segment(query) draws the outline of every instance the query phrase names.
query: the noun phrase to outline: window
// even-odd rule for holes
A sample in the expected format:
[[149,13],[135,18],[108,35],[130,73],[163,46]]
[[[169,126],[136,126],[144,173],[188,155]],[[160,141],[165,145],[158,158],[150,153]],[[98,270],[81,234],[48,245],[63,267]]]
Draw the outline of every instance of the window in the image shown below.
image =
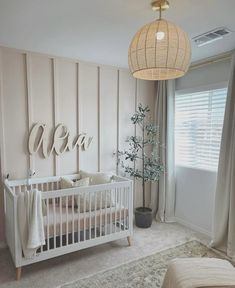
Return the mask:
[[175,123],[176,165],[212,170],[217,170],[219,156],[221,137],[223,125],[225,106],[226,102],[227,90],[226,88],[209,91],[206,91],[188,94],[177,94],[175,101]]

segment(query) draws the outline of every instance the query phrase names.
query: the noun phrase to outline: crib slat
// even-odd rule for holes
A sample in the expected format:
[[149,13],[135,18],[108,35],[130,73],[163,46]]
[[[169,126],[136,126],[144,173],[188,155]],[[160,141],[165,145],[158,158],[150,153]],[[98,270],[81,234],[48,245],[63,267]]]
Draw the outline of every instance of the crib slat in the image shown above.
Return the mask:
[[50,246],[49,237],[50,239],[49,230],[49,200],[47,197],[46,202],[47,216],[47,250],[50,250]]
[[113,219],[111,218],[113,218],[112,207],[113,206],[112,203],[112,198],[113,200],[112,194],[113,190],[110,190],[110,234],[112,234]]
[[53,203],[53,225],[54,239],[54,250],[56,247],[56,210],[55,203],[55,199],[54,197],[52,201]]
[[99,235],[101,238],[102,234],[102,216],[103,218],[102,211],[102,190],[100,193],[100,231]]
[[127,221],[126,219],[127,224],[127,228],[129,231],[129,217],[130,213],[129,215],[130,211],[130,200],[129,199],[130,195],[130,191],[128,187],[127,192],[127,210],[128,208],[127,213]]
[[80,206],[80,197],[78,194],[77,198],[78,196],[77,200],[78,206],[78,211],[77,209],[78,215],[78,244],[80,241],[80,215],[81,211]]
[[130,226],[129,225],[130,210],[131,205],[130,200],[130,190],[128,186],[127,193],[127,206],[128,210],[127,221],[127,227],[128,231]]
[[84,214],[83,212],[84,216],[84,220],[83,218],[84,222],[84,228],[83,235],[84,233],[83,238],[85,242],[86,238],[86,193],[83,193],[84,197],[83,196],[84,202],[84,206],[83,204],[84,208],[83,206],[84,212],[83,210]]
[[74,195],[72,195],[72,244],[74,244]]
[[128,205],[129,201],[128,203],[128,198],[129,190],[127,186],[126,193],[126,229],[128,229],[128,214],[129,210],[128,207],[129,209]]
[[96,239],[97,235],[97,193],[96,192],[94,193],[95,199],[94,198],[95,205],[94,203],[95,207],[94,205],[95,213],[95,234],[94,236]]
[[62,241],[62,227],[63,229],[62,224],[62,201],[63,197],[60,197],[59,199],[60,213],[60,246],[61,248],[63,244]]
[[121,219],[122,209],[122,189],[119,188],[120,201],[119,206],[120,204],[119,217],[119,221],[120,233],[122,229],[121,230],[122,217]]
[[107,234],[107,190],[105,190],[105,237]]
[[114,232],[116,233],[117,228],[116,230],[117,224],[117,190],[115,187],[115,228],[114,226],[115,231]]
[[91,193],[89,193],[89,239],[91,239]]
[[68,196],[66,196],[66,245],[68,246],[69,241],[67,240],[69,240],[68,237]]
[[[40,249],[40,253],[44,252],[43,251],[43,245],[41,245]],[[43,226],[44,224],[44,219],[43,221]],[[45,205],[45,200],[43,200],[44,202]],[[36,186],[35,184],[35,188],[36,190]],[[43,214],[43,216],[44,216],[44,215]]]
[[124,208],[124,218],[123,222],[124,226],[124,230],[126,230],[126,189],[124,186],[123,190],[124,188],[123,194],[124,192],[124,202],[123,200],[124,204],[124,206],[123,204]]

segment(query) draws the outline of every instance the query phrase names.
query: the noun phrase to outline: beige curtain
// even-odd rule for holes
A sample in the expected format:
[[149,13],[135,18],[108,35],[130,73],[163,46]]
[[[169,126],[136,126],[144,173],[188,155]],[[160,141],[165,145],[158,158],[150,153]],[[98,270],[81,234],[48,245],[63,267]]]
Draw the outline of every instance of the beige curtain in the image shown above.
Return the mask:
[[156,82],[155,114],[155,123],[159,129],[160,143],[159,152],[160,158],[165,167],[165,172],[157,183],[152,183],[151,192],[151,207],[156,215],[156,218],[162,222],[174,222],[175,198],[175,179],[174,146],[174,109],[175,87],[175,83],[174,79],[169,81],[160,81]]
[[224,125],[223,129],[219,163],[217,179],[217,184],[214,209],[213,230],[213,237],[212,246],[224,251],[229,256],[235,260],[235,54],[233,55],[228,92],[227,101],[225,111]]

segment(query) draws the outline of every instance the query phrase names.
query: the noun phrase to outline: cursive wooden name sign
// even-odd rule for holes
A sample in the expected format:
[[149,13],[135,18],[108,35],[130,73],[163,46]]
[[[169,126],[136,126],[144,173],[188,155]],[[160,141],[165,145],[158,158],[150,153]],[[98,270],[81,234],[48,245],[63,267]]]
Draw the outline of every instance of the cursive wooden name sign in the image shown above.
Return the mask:
[[89,136],[85,133],[80,134],[73,139],[72,138],[66,126],[60,123],[55,129],[51,141],[49,140],[50,136],[49,130],[45,124],[37,123],[33,127],[30,133],[28,144],[29,152],[32,155],[38,152],[41,146],[43,157],[48,158],[54,152],[58,155],[62,154],[66,151],[73,151],[77,146],[82,148],[83,150],[87,150],[91,143],[93,138]]

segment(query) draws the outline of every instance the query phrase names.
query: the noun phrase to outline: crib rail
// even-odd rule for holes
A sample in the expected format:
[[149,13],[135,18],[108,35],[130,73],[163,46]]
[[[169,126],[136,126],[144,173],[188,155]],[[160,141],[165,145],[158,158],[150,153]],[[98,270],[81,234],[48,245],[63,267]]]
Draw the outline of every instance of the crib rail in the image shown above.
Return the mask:
[[[46,191],[52,191],[56,190],[60,188],[60,182],[61,176],[52,176],[54,177],[36,178],[25,179],[15,180],[5,180],[5,187],[6,187],[10,188],[12,193],[16,194],[19,192],[23,192],[29,189],[37,189],[43,192]],[[79,179],[79,174],[75,174],[71,175],[66,175],[66,178],[73,180]]]
[[[133,200],[132,181],[122,177],[114,176],[114,182],[106,184],[83,187],[78,187],[60,190],[60,177],[53,177],[45,179],[31,179],[30,188],[35,188],[43,192],[42,195],[44,219],[45,245],[40,247],[37,251],[37,256],[33,259],[27,259],[22,256],[22,253],[15,253],[15,258],[16,267],[26,265],[71,252],[118,239],[130,236],[132,235],[133,217]],[[14,200],[14,207],[16,207],[16,201],[18,192],[23,192],[29,188],[25,180],[9,181],[7,180],[5,184],[5,190],[8,195],[8,199]],[[18,226],[14,222],[14,229],[10,229],[9,235],[18,231],[13,231]],[[78,175],[71,175],[69,179],[77,179]]]

